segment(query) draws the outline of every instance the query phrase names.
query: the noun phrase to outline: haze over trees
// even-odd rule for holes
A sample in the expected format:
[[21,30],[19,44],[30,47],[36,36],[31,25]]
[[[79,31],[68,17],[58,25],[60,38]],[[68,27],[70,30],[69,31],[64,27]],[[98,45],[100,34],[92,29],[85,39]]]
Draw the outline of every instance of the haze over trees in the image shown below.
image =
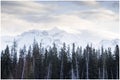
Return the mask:
[[[17,48],[17,44],[15,40],[14,39],[13,45],[11,48],[8,46],[6,46],[6,49],[1,52],[1,78],[4,79],[118,79],[119,77],[119,46],[117,45],[116,44],[114,52],[112,52],[110,46],[108,49],[104,49],[104,46],[99,49],[95,49],[92,45],[88,45],[84,48],[76,46],[75,46],[74,42],[72,46],[69,46],[64,43],[63,44],[63,48],[62,46],[59,50],[56,46],[56,44],[52,44],[54,45],[48,49],[43,47],[41,43],[36,42],[36,40],[34,40],[33,45],[29,46],[29,49],[27,50],[25,45],[22,49],[21,48],[18,52]],[[16,56],[19,54],[19,57]]]

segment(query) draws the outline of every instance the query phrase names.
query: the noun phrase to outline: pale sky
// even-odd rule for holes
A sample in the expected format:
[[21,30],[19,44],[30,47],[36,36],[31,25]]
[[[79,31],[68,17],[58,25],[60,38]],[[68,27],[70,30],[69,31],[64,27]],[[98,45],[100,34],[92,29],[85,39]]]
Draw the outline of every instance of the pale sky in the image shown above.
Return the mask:
[[70,33],[80,33],[85,30],[96,35],[105,37],[111,39],[118,38],[119,34],[119,29],[120,31],[119,24],[119,2],[117,1],[44,1],[46,2],[42,1],[2,1],[1,4],[1,36],[7,36],[5,35],[12,36],[19,35],[25,31],[32,30],[32,29],[43,30],[47,30],[57,27]]

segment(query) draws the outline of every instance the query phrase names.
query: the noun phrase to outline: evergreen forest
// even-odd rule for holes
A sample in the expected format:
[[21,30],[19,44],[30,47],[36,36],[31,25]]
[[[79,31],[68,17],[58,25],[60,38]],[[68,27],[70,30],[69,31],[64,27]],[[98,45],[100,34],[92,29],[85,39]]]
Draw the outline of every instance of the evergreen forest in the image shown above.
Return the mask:
[[73,43],[73,44],[69,46],[65,44],[64,42],[62,47],[58,49],[56,45],[56,44],[48,48],[44,48],[42,45],[42,43],[38,43],[35,39],[33,43],[33,44],[29,46],[28,50],[25,45],[21,50],[16,49],[18,45],[16,41],[14,41],[12,46],[6,46],[6,49],[1,51],[1,78],[4,79],[119,79],[119,47],[120,46],[116,45],[113,52],[109,46],[106,50],[102,45],[100,49],[95,49],[97,48],[92,47],[92,45],[86,44],[86,47],[84,48],[77,46]]

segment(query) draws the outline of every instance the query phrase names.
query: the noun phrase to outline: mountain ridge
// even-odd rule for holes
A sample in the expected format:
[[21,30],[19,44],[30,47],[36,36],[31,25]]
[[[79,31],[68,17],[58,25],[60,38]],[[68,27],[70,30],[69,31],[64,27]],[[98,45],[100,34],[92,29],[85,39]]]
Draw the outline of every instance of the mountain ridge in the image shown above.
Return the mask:
[[18,49],[22,48],[25,44],[27,46],[32,45],[34,38],[35,38],[37,42],[42,43],[43,46],[46,47],[52,46],[54,42],[57,46],[57,47],[61,47],[64,42],[68,45],[72,45],[73,42],[74,44],[75,42],[76,46],[80,46],[84,47],[88,44],[92,44],[93,46],[99,48],[97,47],[103,46],[107,48],[108,47],[113,47],[114,45],[114,48],[117,43],[118,45],[120,41],[119,39],[105,40],[101,40],[97,42],[94,41],[94,37],[93,40],[93,42],[90,41],[92,41],[92,37],[89,34],[89,32],[84,35],[85,31],[82,35],[80,34],[74,34],[66,32],[65,31],[60,29],[56,27],[50,30],[31,30],[24,32],[20,35],[18,35],[14,37],[8,37],[10,36],[3,37],[5,36],[1,37],[1,45],[2,49],[0,51],[4,49],[5,49],[6,45],[12,46],[13,40],[15,39],[18,44]]

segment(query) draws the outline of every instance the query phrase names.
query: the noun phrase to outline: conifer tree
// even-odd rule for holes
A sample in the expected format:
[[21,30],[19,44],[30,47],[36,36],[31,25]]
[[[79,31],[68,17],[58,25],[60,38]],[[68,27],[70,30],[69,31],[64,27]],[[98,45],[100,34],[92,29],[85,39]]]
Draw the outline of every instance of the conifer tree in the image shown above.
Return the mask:
[[119,79],[119,47],[120,46],[116,45],[115,50],[115,59],[116,71],[115,69],[116,75],[116,79]]
[[9,47],[7,46],[4,52],[2,50],[1,57],[1,78],[4,79],[8,79],[12,77],[11,72],[11,66],[12,68],[11,64],[11,60],[10,56]]
[[44,78],[47,78],[48,68],[48,63],[49,65],[48,60],[48,52],[46,48],[43,60],[43,64],[44,68],[43,66],[44,73],[43,71]]
[[59,63],[57,49],[55,43],[53,44],[52,53],[52,61],[51,59],[52,69],[51,67],[52,71],[51,74],[52,72],[51,77],[51,78],[55,79],[59,78],[59,72],[60,74],[59,69],[60,71],[59,67]]
[[12,63],[12,74],[14,78],[17,78],[17,43],[15,39],[14,39],[11,51]]
[[25,69],[25,78],[28,79],[32,79],[33,77],[33,73],[32,68],[33,70],[32,66],[33,68],[32,61],[32,51],[31,46],[29,46],[28,53],[27,55],[26,53],[26,57],[24,58],[26,58]]
[[42,71],[42,56],[39,51],[39,47],[37,42],[36,42],[34,38],[33,49],[33,70],[34,78],[38,79],[43,78]]

